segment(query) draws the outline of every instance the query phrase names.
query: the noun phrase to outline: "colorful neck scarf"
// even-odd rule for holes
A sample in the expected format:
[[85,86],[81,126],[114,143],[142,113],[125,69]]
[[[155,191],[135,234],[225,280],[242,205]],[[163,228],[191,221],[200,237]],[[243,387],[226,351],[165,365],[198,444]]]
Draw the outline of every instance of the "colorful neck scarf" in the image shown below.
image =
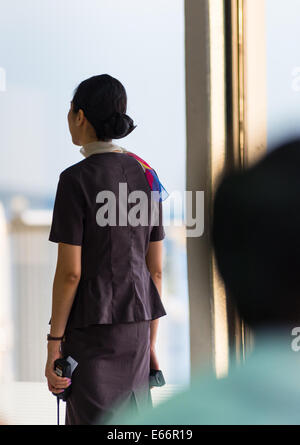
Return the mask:
[[143,169],[145,173],[146,178],[152,191],[158,192],[159,194],[159,202],[163,201],[168,198],[169,194],[168,193],[160,181],[154,169],[150,167],[148,163],[132,152],[126,151],[126,154],[133,157],[139,162]]

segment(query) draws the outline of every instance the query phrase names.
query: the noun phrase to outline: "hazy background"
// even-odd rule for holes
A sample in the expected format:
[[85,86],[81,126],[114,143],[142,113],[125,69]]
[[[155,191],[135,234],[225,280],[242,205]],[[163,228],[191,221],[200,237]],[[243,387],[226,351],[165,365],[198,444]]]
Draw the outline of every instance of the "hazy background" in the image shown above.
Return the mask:
[[[1,162],[0,167],[0,186],[28,192],[54,194],[60,170],[82,159],[78,149],[73,145],[68,134],[66,117],[73,91],[80,81],[93,75],[107,73],[119,79],[126,88],[128,96],[128,113],[138,126],[134,132],[121,142],[154,165],[167,189],[184,189],[185,177],[184,27],[183,0],[156,0],[152,1],[130,0],[42,0],[0,0],[0,66],[6,70],[6,93],[1,92],[0,103],[1,130],[0,135]],[[176,166],[172,161],[172,156],[176,156]]]
[[266,26],[267,48],[267,68],[268,134],[268,143],[270,149],[279,141],[292,136],[300,136],[300,52],[299,48],[300,36],[300,0],[266,0]]
[[[46,346],[45,336],[49,329],[48,323],[51,309],[51,291],[56,259],[56,245],[48,242],[52,208],[59,175],[65,168],[83,159],[78,147],[72,144],[67,125],[67,115],[74,90],[81,81],[93,75],[108,73],[122,81],[128,96],[128,112],[137,126],[136,130],[125,139],[116,142],[139,155],[154,167],[168,192],[185,189],[185,89],[184,66],[184,0],[84,0],[0,0],[0,197],[5,213],[2,218],[3,235],[7,227],[6,247],[2,252],[2,262],[8,270],[0,284],[0,332],[4,333],[2,358],[6,363],[6,376],[19,381],[44,381]],[[189,376],[189,334],[185,236],[184,227],[165,228],[163,297],[168,316],[161,320],[159,335],[159,349],[160,363],[169,384],[187,383]]]

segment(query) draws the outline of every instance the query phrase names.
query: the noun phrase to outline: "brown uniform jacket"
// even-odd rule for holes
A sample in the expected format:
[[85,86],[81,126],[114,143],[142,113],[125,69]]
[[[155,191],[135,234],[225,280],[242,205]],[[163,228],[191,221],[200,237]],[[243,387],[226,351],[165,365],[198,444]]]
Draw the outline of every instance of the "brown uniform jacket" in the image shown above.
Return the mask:
[[[106,190],[114,192],[118,213],[119,183],[127,183],[128,194],[136,190],[144,191],[148,197],[149,218],[151,213],[151,190],[141,166],[136,159],[123,153],[103,153],[92,155],[80,162],[68,168],[61,173],[56,194],[52,224],[49,239],[50,241],[82,246],[82,268],[80,281],[66,328],[80,328],[95,324],[111,324],[151,320],[166,315],[160,296],[147,267],[145,259],[150,242],[162,240],[165,236],[162,220],[162,206],[159,202],[159,220],[153,225],[149,219],[149,224],[136,226],[129,224],[125,226],[117,225],[100,226],[97,222],[97,213],[102,205],[96,199],[99,192]],[[127,211],[135,204],[128,203]]]

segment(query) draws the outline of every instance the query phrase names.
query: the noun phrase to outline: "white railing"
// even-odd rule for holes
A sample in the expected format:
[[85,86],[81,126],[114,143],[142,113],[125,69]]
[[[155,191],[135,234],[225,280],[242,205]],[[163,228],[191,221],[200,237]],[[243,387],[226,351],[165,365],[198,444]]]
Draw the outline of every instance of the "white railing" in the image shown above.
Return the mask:
[[[46,383],[30,382],[16,382],[8,385],[0,385],[0,391],[1,395],[0,404],[0,423],[4,423],[12,425],[55,425],[57,421],[57,410],[56,399],[49,391]],[[152,389],[152,394],[153,406],[155,407],[159,404],[164,402],[177,393],[185,388],[179,385],[165,385],[164,387]],[[60,402],[60,424],[64,426],[65,410],[65,402]]]
[[56,261],[56,246],[48,242],[51,218],[51,212],[32,212],[25,211],[11,221],[9,225],[9,234],[11,258],[12,292],[12,299],[14,303],[13,317],[14,333],[13,355],[15,366],[15,380],[24,381],[40,382],[44,380],[44,364],[46,360],[46,336],[49,331],[48,323],[51,315],[51,299],[52,283]]

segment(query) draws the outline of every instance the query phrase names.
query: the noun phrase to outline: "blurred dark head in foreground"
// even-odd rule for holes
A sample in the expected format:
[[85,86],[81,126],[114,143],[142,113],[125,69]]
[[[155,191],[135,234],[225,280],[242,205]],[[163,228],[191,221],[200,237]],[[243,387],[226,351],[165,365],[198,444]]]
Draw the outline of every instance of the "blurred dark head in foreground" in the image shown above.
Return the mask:
[[300,139],[285,144],[274,150],[254,166],[243,172],[233,173],[224,179],[217,190],[214,204],[213,241],[218,267],[230,296],[235,303],[242,318],[253,328],[284,326],[298,326],[300,318]]

